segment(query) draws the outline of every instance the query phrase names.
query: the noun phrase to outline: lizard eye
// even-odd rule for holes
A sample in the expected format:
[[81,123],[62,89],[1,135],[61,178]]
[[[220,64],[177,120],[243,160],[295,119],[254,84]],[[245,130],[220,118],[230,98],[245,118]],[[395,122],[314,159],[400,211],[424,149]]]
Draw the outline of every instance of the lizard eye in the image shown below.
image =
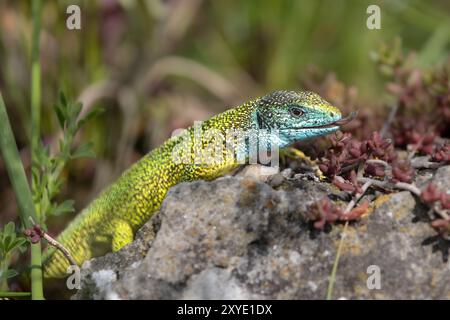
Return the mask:
[[299,117],[303,115],[304,113],[302,109],[298,107],[291,107],[289,110],[291,115],[294,117]]

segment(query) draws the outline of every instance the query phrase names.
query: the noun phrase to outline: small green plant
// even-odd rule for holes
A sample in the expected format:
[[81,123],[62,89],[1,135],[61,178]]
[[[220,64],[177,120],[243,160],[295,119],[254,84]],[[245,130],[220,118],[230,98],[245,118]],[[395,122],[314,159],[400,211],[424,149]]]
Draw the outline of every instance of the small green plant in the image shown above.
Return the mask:
[[[31,192],[20,157],[10,123],[3,98],[0,91],[0,151],[15,194],[21,220],[22,228],[28,230],[33,227],[33,223],[38,223],[44,226],[48,216],[73,211],[73,201],[69,200],[58,203],[53,200],[59,192],[63,183],[61,173],[67,162],[71,159],[92,155],[89,144],[82,145],[74,151],[72,149],[73,141],[76,134],[86,121],[99,112],[95,110],[80,118],[82,104],[70,102],[61,93],[55,109],[62,132],[62,136],[59,140],[59,152],[52,156],[49,147],[42,144],[40,128],[41,108],[41,82],[39,37],[40,39],[41,0],[34,0],[32,6],[33,28],[32,40],[31,79],[31,130],[32,178]],[[44,299],[43,290],[41,245],[40,238],[35,242],[31,242],[31,266],[30,271],[32,299]],[[10,254],[19,243],[22,248],[21,240],[14,241],[15,245],[11,246],[11,230],[16,229],[9,224],[4,228],[7,232],[5,250],[0,258],[1,264],[0,290],[6,286],[6,279],[15,276],[16,272],[9,268],[10,262]],[[0,296],[28,296],[30,293],[10,292],[0,292]]]
[[14,222],[8,222],[0,232],[0,291],[6,291],[8,288],[7,279],[14,277],[19,273],[15,270],[10,268],[11,261],[14,254],[18,251],[22,253],[26,250],[26,244],[27,240],[21,236],[17,236]]
[[[0,151],[14,191],[19,212],[23,228],[29,228],[33,226],[30,220],[36,220],[36,215],[30,190],[23,165],[22,165],[19,153],[7,114],[5,104],[0,91]],[[31,245],[31,293],[32,299],[43,299],[42,276],[41,267],[42,263],[41,258],[41,250],[40,241]],[[0,297],[5,296],[1,292]]]
[[74,200],[66,200],[60,203],[56,202],[54,199],[60,191],[64,181],[61,175],[62,171],[69,161],[75,159],[83,157],[93,157],[95,156],[91,148],[93,143],[85,143],[76,148],[73,147],[75,136],[87,121],[99,114],[100,109],[93,109],[84,116],[80,117],[82,107],[81,103],[77,103],[72,101],[68,101],[63,93],[60,93],[58,102],[55,107],[55,110],[62,133],[58,143],[58,150],[52,154],[49,146],[41,142],[35,151],[35,156],[32,167],[32,182],[33,200],[40,224],[44,226],[48,217],[54,215],[54,216],[74,211],[73,204]]
[[[23,228],[29,230],[35,222],[44,225],[48,216],[61,214],[73,210],[73,201],[69,200],[57,203],[54,199],[59,193],[64,182],[61,173],[68,161],[82,157],[92,157],[91,143],[83,144],[74,149],[74,139],[77,133],[87,121],[99,114],[100,109],[93,109],[84,116],[80,116],[82,109],[82,104],[68,101],[61,92],[55,111],[62,131],[58,150],[55,154],[51,154],[49,146],[40,143],[36,149],[32,169],[32,178],[33,194],[30,192],[25,174],[6,112],[6,107],[0,93],[0,149],[17,198]],[[27,242],[25,238],[16,236],[14,223],[9,222],[0,234],[0,291],[7,291],[7,279],[18,275],[17,271],[10,268],[12,254],[17,250],[23,251]],[[41,254],[40,240],[31,243],[32,285],[32,299],[42,299]],[[28,296],[28,293],[0,292],[0,296]],[[39,274],[33,277],[33,270],[37,270]]]

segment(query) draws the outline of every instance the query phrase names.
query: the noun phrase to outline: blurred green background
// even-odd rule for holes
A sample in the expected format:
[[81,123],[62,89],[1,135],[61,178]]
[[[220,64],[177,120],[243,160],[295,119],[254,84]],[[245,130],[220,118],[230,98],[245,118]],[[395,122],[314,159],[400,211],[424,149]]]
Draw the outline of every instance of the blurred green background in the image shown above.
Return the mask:
[[[63,195],[76,200],[76,208],[80,209],[97,193],[139,157],[166,139],[174,129],[188,126],[195,120],[200,120],[250,98],[278,89],[312,89],[326,92],[327,98],[344,103],[343,97],[349,97],[360,107],[382,108],[386,101],[381,78],[370,55],[381,43],[392,43],[396,38],[401,40],[405,49],[415,51],[418,56],[417,63],[423,66],[438,63],[450,55],[450,1],[368,1],[360,0],[260,1],[152,0],[48,1],[43,3],[41,45],[42,83],[42,138],[51,145],[58,137],[58,125],[53,110],[59,90],[84,103],[85,111],[97,106],[105,109],[103,115],[88,125],[79,138],[94,143],[97,160],[86,159],[73,162],[65,174],[68,182]],[[31,1],[0,0],[0,88],[4,96],[25,165],[29,165],[30,103]],[[15,218],[16,210],[6,173],[0,161],[0,224]],[[81,7],[82,30],[68,30],[66,26],[66,9],[72,3]],[[367,8],[372,3],[381,7],[381,30],[369,30],[366,26]],[[64,225],[67,218],[56,221],[56,230]]]

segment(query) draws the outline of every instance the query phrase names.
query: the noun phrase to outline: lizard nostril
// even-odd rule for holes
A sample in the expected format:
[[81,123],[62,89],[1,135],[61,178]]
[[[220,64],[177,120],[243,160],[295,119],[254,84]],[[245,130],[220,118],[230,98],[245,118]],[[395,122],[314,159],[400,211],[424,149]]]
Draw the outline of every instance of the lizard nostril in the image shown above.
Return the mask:
[[332,112],[331,112],[328,114],[332,117],[334,117],[336,115]]

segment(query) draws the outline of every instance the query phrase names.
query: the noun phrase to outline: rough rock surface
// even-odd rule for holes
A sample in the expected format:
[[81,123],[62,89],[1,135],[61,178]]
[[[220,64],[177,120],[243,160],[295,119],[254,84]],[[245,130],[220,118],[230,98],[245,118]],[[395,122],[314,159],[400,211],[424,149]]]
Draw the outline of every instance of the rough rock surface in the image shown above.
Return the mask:
[[[335,225],[326,232],[314,231],[305,218],[307,207],[314,201],[326,196],[336,201],[348,200],[345,195],[329,184],[312,181],[309,176],[294,175],[289,170],[270,176],[259,176],[249,169],[236,176],[223,177],[211,182],[200,181],[180,184],[170,190],[159,212],[141,229],[133,243],[119,251],[87,262],[82,267],[82,287],[72,298],[77,299],[325,299],[328,283],[344,225]],[[407,191],[387,195],[375,192],[366,196],[372,200],[371,209],[361,220],[348,226],[334,283],[333,298],[358,299],[450,299],[450,263],[445,261],[450,243],[438,237],[428,223],[427,208],[421,204]],[[439,169],[433,174],[429,171],[424,172],[416,181],[420,187],[432,178],[441,190],[450,190],[450,165]],[[379,283],[374,278],[379,269],[381,275]],[[367,283],[381,286],[369,290]]]

